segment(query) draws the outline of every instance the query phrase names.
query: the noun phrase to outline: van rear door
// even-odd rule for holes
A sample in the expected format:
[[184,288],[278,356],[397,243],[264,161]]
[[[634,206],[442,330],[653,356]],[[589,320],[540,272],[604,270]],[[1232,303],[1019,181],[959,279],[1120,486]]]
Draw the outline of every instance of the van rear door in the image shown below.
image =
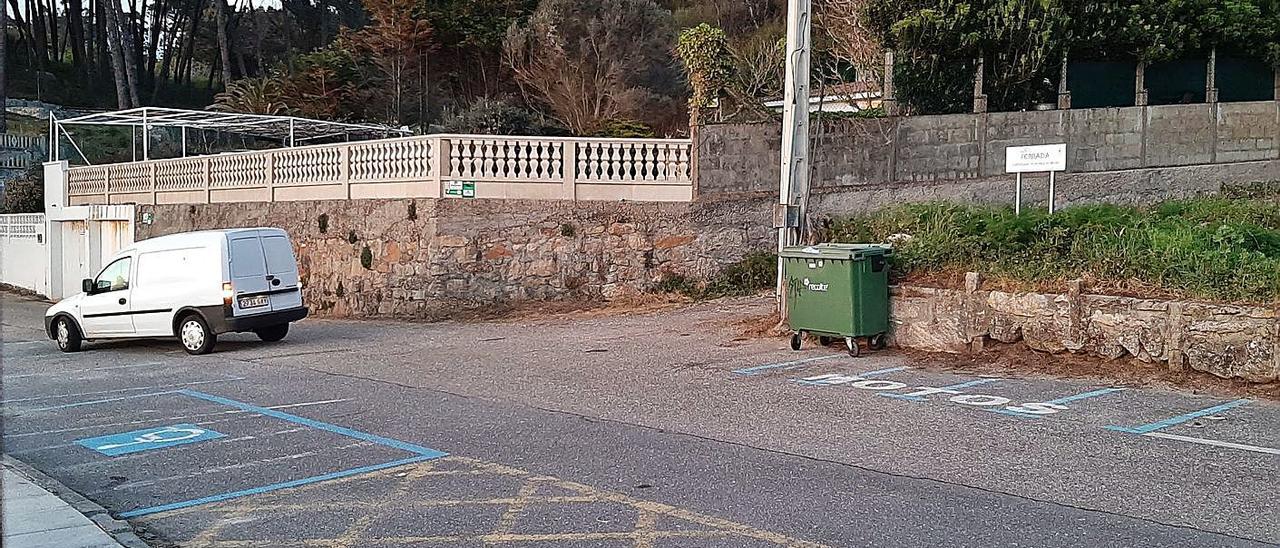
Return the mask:
[[271,288],[270,305],[274,311],[282,311],[303,306],[298,269],[292,246],[287,234],[278,230],[263,230],[260,234],[266,262],[267,278]]
[[228,247],[230,263],[231,281],[233,288],[234,298],[232,303],[234,316],[252,315],[271,311],[270,286],[265,258],[259,232],[255,230],[248,230],[228,233]]

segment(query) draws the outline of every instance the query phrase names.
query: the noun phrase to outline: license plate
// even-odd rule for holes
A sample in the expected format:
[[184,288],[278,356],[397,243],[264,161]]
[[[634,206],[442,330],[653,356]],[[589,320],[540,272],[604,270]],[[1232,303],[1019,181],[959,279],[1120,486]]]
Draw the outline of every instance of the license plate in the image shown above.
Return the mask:
[[260,307],[267,306],[269,302],[269,297],[265,295],[245,297],[239,298],[239,305],[241,309],[255,308]]

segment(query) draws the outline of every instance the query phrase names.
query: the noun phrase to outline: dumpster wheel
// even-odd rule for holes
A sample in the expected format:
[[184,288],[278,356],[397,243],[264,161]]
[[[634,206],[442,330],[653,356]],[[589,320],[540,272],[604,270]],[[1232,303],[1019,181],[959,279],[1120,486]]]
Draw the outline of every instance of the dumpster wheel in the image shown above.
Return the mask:
[[856,358],[860,356],[860,346],[856,337],[846,337],[845,341],[848,351],[849,355]]
[[882,333],[880,334],[874,335],[868,338],[868,347],[872,350],[878,351],[887,348],[887,335]]
[[790,348],[794,351],[798,351],[801,349],[801,345],[803,337],[803,333],[799,332],[795,332],[792,336],[790,342]]

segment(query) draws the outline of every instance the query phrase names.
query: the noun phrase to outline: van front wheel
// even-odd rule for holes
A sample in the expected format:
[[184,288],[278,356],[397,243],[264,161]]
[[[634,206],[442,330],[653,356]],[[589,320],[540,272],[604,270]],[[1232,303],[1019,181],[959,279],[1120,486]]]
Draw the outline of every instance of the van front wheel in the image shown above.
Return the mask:
[[57,319],[54,326],[57,345],[61,351],[70,353],[79,351],[81,349],[82,339],[81,335],[76,325],[68,318],[64,316]]
[[200,355],[212,352],[216,339],[216,335],[209,328],[205,321],[198,314],[192,314],[185,317],[180,323],[178,333],[179,339],[185,351],[193,355]]
[[277,325],[258,329],[254,331],[260,339],[266,342],[276,342],[282,340],[287,335],[289,328],[289,323]]

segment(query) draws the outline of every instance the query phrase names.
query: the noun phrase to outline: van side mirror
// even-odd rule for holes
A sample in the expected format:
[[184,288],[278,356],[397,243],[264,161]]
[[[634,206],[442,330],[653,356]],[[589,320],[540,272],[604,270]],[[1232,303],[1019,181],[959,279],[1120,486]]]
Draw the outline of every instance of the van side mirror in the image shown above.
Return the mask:
[[93,279],[82,279],[82,292],[87,295],[92,294],[95,286]]

